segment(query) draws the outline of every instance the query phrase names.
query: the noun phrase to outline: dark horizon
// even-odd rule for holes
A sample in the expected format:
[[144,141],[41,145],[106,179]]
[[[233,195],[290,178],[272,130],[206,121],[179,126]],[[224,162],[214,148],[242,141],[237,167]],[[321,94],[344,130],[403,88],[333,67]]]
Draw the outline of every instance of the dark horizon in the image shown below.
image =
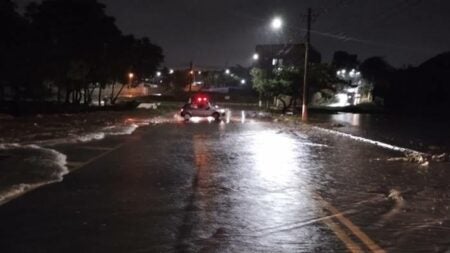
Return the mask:
[[[335,51],[342,50],[359,55],[360,61],[372,56],[383,56],[392,66],[417,65],[438,54],[450,50],[450,35],[447,31],[450,18],[447,14],[450,9],[450,3],[441,0],[423,1],[394,1],[360,2],[352,0],[328,1],[329,0],[297,2],[289,0],[246,2],[236,0],[220,1],[183,1],[179,0],[163,1],[133,1],[101,0],[106,6],[107,13],[115,17],[118,27],[126,34],[133,34],[137,36],[148,36],[153,42],[162,46],[166,57],[165,65],[173,67],[187,67],[191,59],[199,66],[218,68],[238,64],[246,66],[250,65],[255,44],[286,42],[293,38],[298,43],[303,39],[305,22],[302,16],[310,5],[318,15],[313,25],[312,43],[322,54],[323,61],[329,62]],[[282,17],[286,23],[284,33],[274,34],[269,28],[270,19],[277,15]],[[18,0],[19,6],[24,7],[30,0]],[[287,29],[295,32],[286,32]]]

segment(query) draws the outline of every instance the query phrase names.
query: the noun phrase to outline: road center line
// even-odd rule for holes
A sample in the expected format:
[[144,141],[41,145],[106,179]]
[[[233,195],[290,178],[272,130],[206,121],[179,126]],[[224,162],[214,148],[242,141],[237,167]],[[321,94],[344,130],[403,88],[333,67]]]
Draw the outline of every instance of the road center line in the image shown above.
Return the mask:
[[330,219],[324,219],[323,222],[326,226],[327,225],[338,238],[340,240],[344,243],[348,250],[352,253],[362,253],[364,252],[346,233],[338,224],[334,222]]
[[386,251],[384,250],[378,245],[366,234],[356,225],[354,224],[348,219],[336,208],[328,202],[321,197],[320,195],[316,194],[317,199],[322,203],[324,208],[333,214],[335,214],[335,218],[342,224],[346,227],[358,238],[363,242],[366,247],[370,249],[371,252],[376,253],[386,253]]
[[86,166],[103,157],[120,148],[124,145],[126,144],[124,143],[122,143],[110,149],[109,150],[94,157],[85,162],[70,162],[69,165],[71,164],[75,165],[71,171],[72,172]]
[[82,146],[81,149],[85,149],[97,151],[110,151],[115,149],[114,147],[112,148],[108,147],[104,147],[88,146]]

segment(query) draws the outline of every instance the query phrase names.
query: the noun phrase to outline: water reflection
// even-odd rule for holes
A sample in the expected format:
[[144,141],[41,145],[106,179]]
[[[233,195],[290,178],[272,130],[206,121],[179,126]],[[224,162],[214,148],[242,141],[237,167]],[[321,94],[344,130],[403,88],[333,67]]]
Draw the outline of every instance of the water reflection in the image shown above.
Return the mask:
[[251,152],[249,158],[251,165],[251,169],[247,183],[251,186],[245,200],[250,203],[245,212],[246,218],[252,220],[253,228],[260,235],[270,234],[269,238],[263,236],[264,243],[271,247],[280,242],[288,248],[285,250],[294,250],[291,245],[300,241],[311,240],[315,236],[310,234],[312,230],[303,228],[284,230],[293,227],[298,223],[316,216],[310,187],[311,179],[310,174],[312,170],[310,161],[307,161],[309,152],[308,148],[289,135],[271,130],[257,132],[251,136],[248,144],[245,148]]
[[311,250],[315,240],[319,240],[320,236],[317,229],[298,225],[317,217],[311,186],[311,174],[313,170],[313,164],[308,159],[310,155],[310,148],[288,134],[280,133],[275,130],[268,130],[265,125],[252,124],[253,131],[249,131],[245,134],[239,133],[230,134],[227,138],[217,139],[203,135],[193,135],[194,160],[196,175],[193,186],[194,193],[188,207],[189,213],[186,221],[189,225],[184,237],[196,242],[191,245],[193,251],[211,247],[220,251],[266,251],[270,252],[283,250],[289,252],[301,250],[306,251]]
[[333,121],[344,122],[349,124],[352,126],[360,126],[361,124],[361,114],[347,113],[338,113],[340,114],[335,114],[331,116],[331,117]]

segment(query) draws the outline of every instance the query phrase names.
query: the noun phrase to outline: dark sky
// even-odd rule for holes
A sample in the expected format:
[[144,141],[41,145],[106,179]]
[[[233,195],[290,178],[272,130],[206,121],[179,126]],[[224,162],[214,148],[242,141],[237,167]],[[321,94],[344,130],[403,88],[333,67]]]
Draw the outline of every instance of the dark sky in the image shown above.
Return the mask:
[[[372,56],[384,56],[392,65],[399,66],[406,64],[416,65],[441,52],[450,50],[450,0],[444,0],[99,0],[107,5],[107,12],[117,18],[117,24],[124,33],[130,33],[140,36],[146,36],[164,48],[167,66],[180,67],[186,66],[191,59],[199,66],[219,68],[236,64],[250,65],[255,44],[281,42],[285,42],[293,39],[299,41],[304,38],[305,18],[307,8],[312,7],[314,11],[320,13],[313,24],[312,44],[322,53],[324,61],[330,61],[333,51],[342,50],[358,54],[360,59]],[[282,32],[274,33],[269,26],[271,18],[277,15],[282,17],[287,25]],[[19,0],[23,4],[30,0]]]

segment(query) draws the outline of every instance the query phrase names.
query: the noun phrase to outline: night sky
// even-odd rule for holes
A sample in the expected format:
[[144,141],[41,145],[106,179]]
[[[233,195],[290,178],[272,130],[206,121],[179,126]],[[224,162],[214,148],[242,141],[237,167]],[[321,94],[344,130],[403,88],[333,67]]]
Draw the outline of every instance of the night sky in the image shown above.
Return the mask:
[[[312,44],[322,53],[324,61],[330,61],[334,51],[343,50],[358,54],[361,60],[371,56],[385,56],[386,60],[395,66],[402,66],[408,64],[416,65],[441,52],[450,50],[450,1],[444,0],[231,0],[99,0],[107,5],[107,13],[117,18],[117,24],[124,33],[130,33],[140,36],[148,36],[154,42],[162,46],[166,56],[166,65],[173,67],[186,67],[191,59],[197,66],[207,68],[221,68],[238,64],[245,66],[251,64],[251,58],[256,44],[295,41],[300,41],[304,38],[305,16],[308,7],[312,7],[315,13],[319,15],[313,24]],[[273,32],[270,28],[270,19],[275,16],[283,17],[286,26],[282,32]],[[29,0],[20,0],[22,7]]]

